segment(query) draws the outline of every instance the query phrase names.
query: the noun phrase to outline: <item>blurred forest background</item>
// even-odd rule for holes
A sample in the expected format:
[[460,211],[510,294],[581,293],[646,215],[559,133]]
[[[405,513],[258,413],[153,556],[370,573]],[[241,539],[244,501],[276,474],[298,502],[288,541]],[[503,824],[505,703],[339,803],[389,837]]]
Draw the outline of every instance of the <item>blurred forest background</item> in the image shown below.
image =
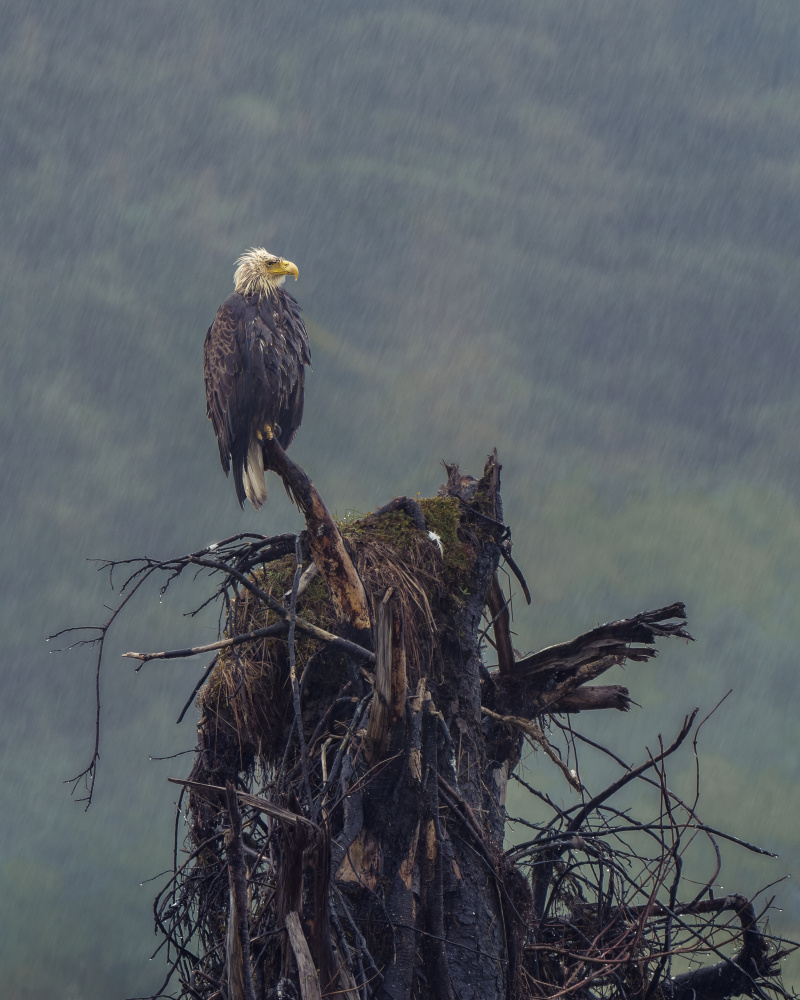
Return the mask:
[[[304,424],[292,450],[338,515],[372,509],[399,493],[436,493],[445,457],[476,473],[495,444],[503,461],[506,513],[535,601],[515,604],[516,646],[531,651],[606,621],[684,599],[696,644],[668,643],[657,663],[608,676],[629,686],[641,709],[574,722],[630,760],[640,760],[696,704],[707,710],[734,689],[701,736],[703,819],[782,855],[770,862],[731,848],[720,883],[749,894],[798,867],[800,844],[797,639],[800,634],[800,340],[800,7],[795,0],[586,0],[256,2],[63,0],[38,5],[9,0],[0,4],[2,414],[5,476],[2,483],[4,659],[0,772],[0,980],[12,1000],[138,996],[158,986],[163,955],[152,961],[151,877],[170,866],[174,793],[165,776],[185,774],[190,758],[150,760],[193,748],[194,720],[174,723],[206,660],[150,663],[137,675],[121,652],[209,641],[217,621],[182,617],[206,595],[202,584],[143,596],[110,639],[103,691],[102,757],[94,806],[85,814],[61,782],[88,764],[93,738],[93,656],[87,649],[49,655],[43,636],[64,626],[101,621],[114,596],[84,557],[181,554],[243,529],[275,534],[302,525],[275,479],[265,510],[239,512],[205,415],[201,355],[205,331],[231,286],[235,258],[253,244],[295,260],[301,279],[291,285],[307,317],[314,355]],[[800,933],[800,896],[791,881],[781,884],[774,930]],[[535,755],[527,776],[570,803],[572,794]],[[672,766],[676,784],[694,775],[691,753]],[[796,961],[786,980],[800,983]]]

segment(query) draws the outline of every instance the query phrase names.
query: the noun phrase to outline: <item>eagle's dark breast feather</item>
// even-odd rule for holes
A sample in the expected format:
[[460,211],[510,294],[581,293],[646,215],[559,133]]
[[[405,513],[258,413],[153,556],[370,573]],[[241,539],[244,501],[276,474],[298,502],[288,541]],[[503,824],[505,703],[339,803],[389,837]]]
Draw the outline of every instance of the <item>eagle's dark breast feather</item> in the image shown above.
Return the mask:
[[242,506],[245,499],[243,472],[252,435],[267,424],[280,427],[277,437],[284,450],[290,444],[302,420],[304,393],[304,366],[311,363],[308,338],[296,300],[279,286],[271,292],[244,295],[236,291],[225,300],[206,336],[204,347],[204,364],[207,410],[217,436],[222,466],[227,476],[232,466],[237,498]]

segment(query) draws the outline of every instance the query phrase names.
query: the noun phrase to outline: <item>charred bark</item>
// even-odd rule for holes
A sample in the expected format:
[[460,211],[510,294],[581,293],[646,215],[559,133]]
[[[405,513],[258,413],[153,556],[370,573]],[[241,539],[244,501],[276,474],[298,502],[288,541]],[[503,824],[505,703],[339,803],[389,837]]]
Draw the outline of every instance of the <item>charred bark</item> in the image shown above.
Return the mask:
[[[336,524],[306,474],[273,442],[270,461],[306,518],[306,531],[296,538],[235,538],[180,560],[142,563],[131,579],[198,566],[222,575],[218,592],[226,602],[225,636],[210,646],[131,656],[144,660],[216,651],[199,698],[198,751],[189,779],[176,779],[188,794],[188,854],[156,901],[156,918],[183,995],[193,1000],[341,996],[351,1000],[522,1000],[541,997],[620,1000],[712,1000],[779,987],[774,979],[775,953],[746,898],[704,899],[719,871],[687,902],[681,900],[681,868],[688,828],[714,841],[715,832],[669,790],[664,763],[690,736],[694,715],[671,744],[591,798],[557,744],[559,713],[631,708],[627,687],[588,684],[616,665],[650,659],[660,638],[690,638],[680,602],[596,627],[572,640],[527,656],[517,653],[511,640],[510,598],[501,589],[498,567],[505,561],[530,603],[528,588],[511,555],[511,532],[503,520],[498,455],[491,455],[479,480],[446,465],[447,481],[435,499],[397,498],[357,523]],[[583,797],[579,805],[562,810],[517,772],[527,742]],[[540,816],[523,821],[532,839],[508,847],[507,787],[514,777],[529,791]],[[645,783],[658,800],[658,822],[637,822],[610,803],[633,781]],[[721,961],[674,975],[671,959],[710,951]],[[626,839],[631,829],[644,836],[651,851],[632,856]],[[497,665],[488,664],[487,642],[496,651]]]

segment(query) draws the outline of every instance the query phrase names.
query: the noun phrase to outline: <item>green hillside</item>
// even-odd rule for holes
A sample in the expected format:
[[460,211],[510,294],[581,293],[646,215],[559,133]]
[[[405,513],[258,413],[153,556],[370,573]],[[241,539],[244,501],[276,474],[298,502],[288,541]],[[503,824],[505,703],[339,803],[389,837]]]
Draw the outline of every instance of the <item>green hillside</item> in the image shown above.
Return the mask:
[[[172,794],[165,776],[184,773],[187,759],[149,761],[193,747],[193,723],[173,724],[203,664],[150,665],[137,676],[119,652],[202,641],[216,621],[182,618],[203,596],[187,587],[143,596],[111,639],[103,685],[103,745],[95,805],[84,815],[60,782],[87,764],[92,744],[94,666],[90,649],[50,655],[43,636],[60,628],[100,621],[112,596],[85,556],[175,555],[240,530],[293,531],[301,521],[276,488],[263,512],[239,511],[204,413],[201,343],[245,247],[262,244],[299,264],[296,294],[307,318],[314,356],[304,423],[292,450],[336,512],[370,510],[398,493],[436,492],[443,457],[475,472],[495,444],[503,461],[506,516],[535,599],[530,610],[515,602],[516,645],[527,650],[570,637],[596,623],[684,599],[697,643],[666,648],[654,666],[630,666],[624,679],[642,708],[630,715],[576,721],[632,760],[697,703],[709,710],[731,687],[733,694],[708,726],[704,817],[783,855],[758,866],[742,852],[729,855],[723,884],[750,893],[799,866],[796,636],[800,633],[800,340],[800,8],[792,1],[546,0],[318,3],[63,0],[38,6],[10,0],[0,6],[0,230],[0,400],[6,473],[0,486],[5,572],[0,618],[5,638],[0,886],[0,976],[13,1000],[139,996],[158,985],[162,955],[149,964],[151,886],[138,884],[171,864]],[[800,934],[800,895],[784,884],[772,928]],[[797,961],[786,980],[800,983]]]

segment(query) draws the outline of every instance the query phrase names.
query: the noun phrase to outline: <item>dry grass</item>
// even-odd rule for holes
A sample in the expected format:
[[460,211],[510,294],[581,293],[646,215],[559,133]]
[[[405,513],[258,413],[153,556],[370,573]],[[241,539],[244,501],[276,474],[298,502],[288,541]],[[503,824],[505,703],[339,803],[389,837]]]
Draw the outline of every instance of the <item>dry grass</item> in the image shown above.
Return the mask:
[[[459,571],[465,560],[462,546],[453,530],[443,557],[437,544],[415,527],[405,515],[395,513],[379,518],[369,518],[346,525],[343,530],[366,591],[372,615],[376,605],[391,587],[402,609],[406,653],[410,680],[426,675],[435,678],[441,674],[438,635],[452,609],[447,603],[452,601],[445,577]],[[220,714],[236,728],[241,743],[251,745],[263,767],[270,765],[283,750],[285,723],[291,712],[291,690],[289,682],[288,644],[285,638],[263,638],[225,651],[198,699],[203,715]],[[323,578],[319,575],[298,598],[298,616],[335,632],[334,606]],[[235,604],[227,634],[238,634],[272,625],[279,619],[254,595],[243,589]],[[256,583],[280,601],[291,587],[295,566],[293,557],[286,557],[257,573]],[[298,632],[295,643],[297,676],[302,680],[308,661],[320,648],[320,643]]]

